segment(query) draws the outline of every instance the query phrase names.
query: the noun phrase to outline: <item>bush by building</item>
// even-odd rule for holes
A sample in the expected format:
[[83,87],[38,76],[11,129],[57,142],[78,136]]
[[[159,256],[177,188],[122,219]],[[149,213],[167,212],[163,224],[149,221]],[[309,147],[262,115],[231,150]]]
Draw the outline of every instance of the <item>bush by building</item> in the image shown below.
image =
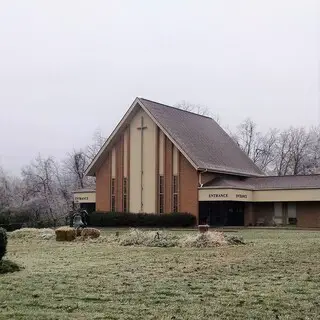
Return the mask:
[[57,227],[63,225],[65,225],[66,221],[65,217],[62,215],[58,218],[55,219],[46,212],[40,212],[36,215],[32,210],[28,210],[21,208],[7,208],[0,211],[0,227],[4,228],[8,232],[10,232],[22,228],[44,228]]
[[89,215],[89,225],[97,227],[164,227],[168,228],[187,227],[192,227],[196,225],[196,217],[189,213],[175,213],[161,214],[133,213],[111,212],[94,212]]

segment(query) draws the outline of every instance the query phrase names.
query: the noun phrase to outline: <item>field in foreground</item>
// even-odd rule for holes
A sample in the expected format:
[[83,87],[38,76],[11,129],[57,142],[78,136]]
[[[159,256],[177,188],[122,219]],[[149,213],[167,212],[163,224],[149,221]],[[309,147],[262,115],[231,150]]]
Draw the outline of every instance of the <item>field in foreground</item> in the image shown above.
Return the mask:
[[8,258],[24,266],[24,271],[0,276],[0,319],[174,319],[320,319],[320,232],[285,230],[242,230],[238,232],[249,244],[245,246],[232,246],[209,249],[183,248],[152,248],[111,246],[104,243],[58,243],[54,241],[36,240],[9,240]]

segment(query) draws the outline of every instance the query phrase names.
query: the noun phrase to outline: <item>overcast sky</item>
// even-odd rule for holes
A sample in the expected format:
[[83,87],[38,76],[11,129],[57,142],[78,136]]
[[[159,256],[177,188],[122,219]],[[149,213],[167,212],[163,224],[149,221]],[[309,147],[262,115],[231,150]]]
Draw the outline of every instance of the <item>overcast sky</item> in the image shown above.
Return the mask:
[[319,43],[320,35],[318,22],[320,18],[318,0],[210,0],[206,1],[168,0],[93,1],[69,0],[44,1],[40,0],[0,0],[0,166],[15,173],[19,173],[21,167],[40,153],[44,156],[52,155],[59,159],[74,148],[78,148],[89,143],[96,128],[100,128],[105,136],[110,133],[137,95],[171,105],[183,100],[208,106],[214,114],[219,114],[223,125],[233,128],[246,117],[252,118],[264,132],[268,127],[308,126],[320,124],[319,81]]

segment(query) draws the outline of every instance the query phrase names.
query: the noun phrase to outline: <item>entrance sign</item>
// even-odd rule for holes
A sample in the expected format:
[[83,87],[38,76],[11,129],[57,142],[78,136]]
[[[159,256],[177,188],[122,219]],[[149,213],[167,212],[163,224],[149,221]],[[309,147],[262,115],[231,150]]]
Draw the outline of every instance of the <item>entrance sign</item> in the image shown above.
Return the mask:
[[95,203],[96,201],[96,193],[94,192],[78,192],[80,193],[75,192],[73,196],[74,196],[74,203]]
[[226,193],[222,194],[209,194],[209,198],[228,198],[228,194]]
[[199,189],[199,201],[248,201],[252,201],[252,191],[248,190],[226,189],[210,189],[202,188],[204,189]]
[[248,195],[244,194],[236,194],[236,198],[247,199],[248,197]]

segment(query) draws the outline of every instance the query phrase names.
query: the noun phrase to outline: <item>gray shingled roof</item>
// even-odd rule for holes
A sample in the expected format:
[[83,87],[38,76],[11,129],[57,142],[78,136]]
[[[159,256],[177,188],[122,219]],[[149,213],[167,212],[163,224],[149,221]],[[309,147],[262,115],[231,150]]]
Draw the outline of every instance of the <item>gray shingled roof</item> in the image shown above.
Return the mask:
[[221,178],[214,179],[204,185],[204,187],[221,188],[237,188],[244,189],[255,190],[296,189],[320,189],[320,175],[299,175],[295,176],[271,176],[257,177],[245,178],[244,180]]
[[251,176],[264,175],[261,171],[241,149],[237,145],[233,140],[213,119],[179,109],[141,98],[138,99],[143,105],[178,145],[189,157],[199,169],[207,169],[210,171],[222,172],[247,176]]

